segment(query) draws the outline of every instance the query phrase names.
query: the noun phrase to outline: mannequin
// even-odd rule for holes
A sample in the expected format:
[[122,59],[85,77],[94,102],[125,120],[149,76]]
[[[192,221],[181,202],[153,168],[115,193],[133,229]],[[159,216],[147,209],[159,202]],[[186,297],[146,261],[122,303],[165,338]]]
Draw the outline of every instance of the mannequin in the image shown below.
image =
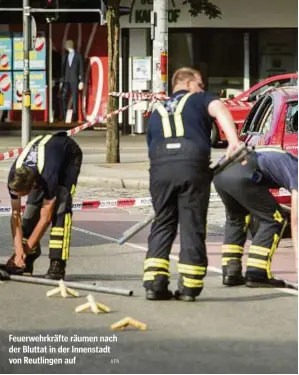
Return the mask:
[[72,121],[78,121],[78,94],[79,90],[83,90],[84,85],[83,81],[84,77],[84,73],[83,60],[82,55],[74,49],[74,42],[71,40],[67,40],[65,46],[66,51],[63,55],[62,60],[61,85],[62,91],[61,99],[62,97],[62,109],[64,121],[65,121],[67,112],[68,102],[68,93],[71,91],[73,99],[73,112]]

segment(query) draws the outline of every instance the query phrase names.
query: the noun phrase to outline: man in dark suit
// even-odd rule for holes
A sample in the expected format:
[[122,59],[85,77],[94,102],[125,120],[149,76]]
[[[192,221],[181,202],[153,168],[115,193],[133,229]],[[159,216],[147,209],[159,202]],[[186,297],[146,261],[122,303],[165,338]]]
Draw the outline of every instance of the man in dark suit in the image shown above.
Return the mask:
[[73,116],[72,120],[77,122],[78,118],[78,91],[83,89],[84,72],[83,61],[82,55],[74,49],[74,42],[71,40],[67,40],[65,47],[67,52],[63,54],[62,61],[61,83],[62,85],[62,110],[65,121],[67,112],[68,104],[68,93],[70,89],[72,94],[73,100]]

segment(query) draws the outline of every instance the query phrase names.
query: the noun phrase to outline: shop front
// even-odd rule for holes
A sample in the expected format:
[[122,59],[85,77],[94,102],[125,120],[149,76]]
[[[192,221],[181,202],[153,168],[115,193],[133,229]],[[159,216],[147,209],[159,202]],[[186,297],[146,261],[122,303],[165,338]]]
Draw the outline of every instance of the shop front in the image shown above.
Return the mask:
[[[169,30],[168,41],[168,64],[169,82],[173,72],[178,68],[184,66],[192,66],[199,69],[202,73],[207,89],[218,94],[224,89],[228,95],[240,92],[261,80],[269,76],[297,71],[298,60],[297,11],[298,6],[296,0],[288,0],[287,4],[279,0],[220,0],[213,1],[222,11],[221,19],[209,20],[206,16],[190,17],[188,5],[182,5],[183,0],[169,0],[168,21]],[[126,47],[122,49],[123,60],[136,56],[151,56],[150,22],[152,6],[152,0],[135,0],[125,2],[124,5],[132,6],[130,15],[122,17],[121,22],[123,37]],[[129,72],[123,71],[123,77],[127,77]],[[123,87],[129,86],[123,79]],[[124,69],[128,68],[124,64]]]
[[[38,25],[38,36],[34,50],[30,55],[30,82],[32,118],[33,122],[43,124],[53,123],[62,125],[66,122],[62,114],[61,79],[62,73],[62,54],[65,49],[65,41],[74,40],[75,50],[81,54],[84,62],[84,83],[83,90],[79,91],[78,110],[78,121],[89,120],[97,116],[102,117],[107,113],[108,87],[106,78],[108,73],[107,38],[107,28],[96,23],[90,24],[66,24]],[[23,79],[23,50],[22,25],[0,25],[0,98],[4,98],[0,104],[0,122],[17,124],[21,118]],[[68,99],[68,107],[72,109],[72,98],[71,95]]]

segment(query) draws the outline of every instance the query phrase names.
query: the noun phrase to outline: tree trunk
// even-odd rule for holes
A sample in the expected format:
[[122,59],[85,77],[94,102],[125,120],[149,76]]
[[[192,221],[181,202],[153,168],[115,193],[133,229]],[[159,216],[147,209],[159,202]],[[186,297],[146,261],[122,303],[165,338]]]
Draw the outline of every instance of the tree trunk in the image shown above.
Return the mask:
[[[119,24],[119,12],[120,0],[109,0],[107,10],[108,43],[108,92],[118,91],[119,54],[119,35],[120,31]],[[115,115],[107,120],[106,147],[106,163],[120,163],[119,142],[119,133],[118,116]],[[108,106],[107,111],[109,113],[118,109],[118,98],[110,96],[108,98]]]

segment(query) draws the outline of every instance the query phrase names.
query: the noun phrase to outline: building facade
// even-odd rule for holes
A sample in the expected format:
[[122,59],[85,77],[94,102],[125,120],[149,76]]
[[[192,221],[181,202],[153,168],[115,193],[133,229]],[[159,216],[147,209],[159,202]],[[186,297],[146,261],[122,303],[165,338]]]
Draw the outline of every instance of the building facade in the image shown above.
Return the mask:
[[[212,1],[221,9],[222,15],[221,19],[210,19],[203,15],[192,17],[189,12],[189,5],[182,5],[182,0],[169,0],[168,11],[168,75],[169,79],[176,69],[183,66],[191,66],[199,69],[202,73],[206,85],[209,90],[218,93],[223,89],[245,90],[260,80],[272,75],[297,71],[298,59],[298,5],[296,0],[288,0],[284,2],[280,0],[216,0]],[[132,7],[130,15],[121,17],[122,41],[122,88],[124,92],[130,85],[127,81],[129,68],[127,62],[130,57],[137,56],[151,56],[152,44],[150,33],[150,17],[153,6],[153,0],[125,0],[123,5]]]

